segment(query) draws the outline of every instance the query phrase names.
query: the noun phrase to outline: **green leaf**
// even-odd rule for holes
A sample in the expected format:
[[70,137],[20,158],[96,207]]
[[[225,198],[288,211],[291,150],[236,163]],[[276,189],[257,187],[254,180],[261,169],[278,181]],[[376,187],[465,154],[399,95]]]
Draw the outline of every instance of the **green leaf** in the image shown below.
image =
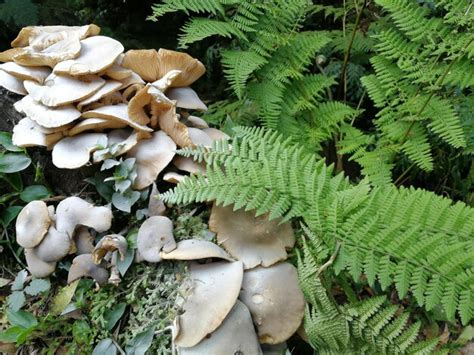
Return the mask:
[[111,201],[112,197],[112,195],[114,191],[111,183],[105,183],[103,178],[101,178],[99,174],[95,176],[90,178],[85,179],[85,181],[93,185],[94,185],[97,190],[98,193],[107,201]]
[[153,340],[154,330],[151,328],[141,333],[140,333],[128,343],[125,350],[127,355],[144,355],[150,346]]
[[13,187],[16,192],[20,192],[22,190],[23,186],[23,184],[20,173],[16,172],[18,173],[9,174],[5,174],[1,177],[5,180]]
[[12,285],[12,291],[14,291],[23,290],[24,286],[24,284],[28,275],[28,273],[26,270],[22,270],[20,271],[19,271]]
[[126,272],[131,265],[134,259],[135,251],[131,247],[127,249],[127,251],[124,260],[120,260],[120,258],[118,258],[117,267],[121,275],[124,276]]
[[7,318],[11,325],[15,326],[19,326],[23,328],[29,328],[33,326],[36,326],[38,323],[36,319],[31,313],[24,311],[20,310],[15,312],[10,310],[7,310]]
[[30,295],[35,296],[46,291],[50,289],[50,284],[49,280],[45,279],[34,279],[24,290],[25,292]]
[[26,301],[25,295],[24,295],[23,291],[14,291],[8,296],[7,301],[8,306],[10,310],[14,312],[19,311],[21,307],[23,307]]
[[110,331],[111,330],[113,329],[115,325],[122,316],[124,312],[126,307],[126,303],[121,303],[116,306],[109,312],[106,313],[104,317],[107,323],[106,324],[106,329]]
[[115,166],[120,165],[120,161],[113,159],[106,159],[103,163],[100,170],[102,170],[101,171],[110,169]]
[[1,212],[0,216],[0,220],[1,224],[5,227],[9,226],[11,222],[15,219],[23,207],[21,206],[11,206]]
[[474,337],[474,327],[471,325],[467,325],[461,333],[456,341],[456,343],[463,345],[464,345],[471,341]]
[[7,153],[0,155],[0,173],[12,173],[20,171],[26,169],[31,163],[31,159],[27,156],[21,153]]
[[14,326],[9,328],[4,331],[0,332],[0,342],[11,343],[15,343],[20,335],[24,330],[24,328],[18,326]]
[[18,152],[23,151],[23,149],[14,145],[12,142],[12,135],[10,132],[6,132],[2,131],[1,133],[0,131],[0,145],[4,147],[6,150],[14,152]]
[[120,210],[126,212],[130,212],[131,210],[131,206],[136,202],[137,202],[140,197],[140,193],[136,191],[129,191],[123,194],[115,192],[112,196],[112,202],[115,207]]
[[74,342],[78,343],[79,344],[88,344],[93,340],[89,338],[93,335],[92,334],[91,329],[87,321],[81,319],[75,321],[72,327],[72,331]]
[[80,280],[77,280],[62,288],[56,295],[53,299],[51,309],[51,313],[55,314],[59,314],[70,304],[71,300],[74,295],[75,291]]
[[20,194],[20,199],[26,202],[30,202],[34,200],[41,200],[47,198],[51,196],[51,193],[45,186],[41,185],[33,185],[26,187]]
[[101,340],[94,349],[92,353],[92,355],[114,355],[117,353],[117,349],[113,342],[111,338],[108,338]]

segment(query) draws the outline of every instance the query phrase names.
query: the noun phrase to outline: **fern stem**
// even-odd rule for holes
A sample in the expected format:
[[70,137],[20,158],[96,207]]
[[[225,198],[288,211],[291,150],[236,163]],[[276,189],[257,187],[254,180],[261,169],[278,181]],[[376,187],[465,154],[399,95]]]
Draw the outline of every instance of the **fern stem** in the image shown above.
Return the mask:
[[326,263],[325,263],[317,270],[316,277],[319,277],[321,273],[325,270],[331,265],[332,265],[335,259],[336,258],[340,248],[340,242],[337,242],[336,247],[334,252]]

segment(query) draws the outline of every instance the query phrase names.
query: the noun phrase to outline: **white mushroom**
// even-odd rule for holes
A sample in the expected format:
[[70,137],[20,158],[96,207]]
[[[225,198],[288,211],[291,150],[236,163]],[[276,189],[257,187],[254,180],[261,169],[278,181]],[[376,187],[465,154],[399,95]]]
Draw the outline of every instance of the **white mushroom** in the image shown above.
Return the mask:
[[16,240],[19,245],[25,248],[33,248],[38,245],[43,239],[48,231],[48,229],[52,222],[49,213],[46,203],[42,201],[31,201],[19,212],[16,222]]
[[170,252],[176,248],[176,243],[173,234],[173,223],[169,218],[162,216],[151,216],[140,226],[137,237],[137,248],[144,260],[151,262],[157,262],[161,261],[161,257],[160,253],[163,249],[164,252]]
[[163,181],[168,182],[173,184],[177,184],[184,180],[185,176],[175,172],[166,172],[163,176]]
[[201,173],[205,173],[206,169],[206,166],[204,162],[199,163],[195,161],[190,157],[176,156],[173,160],[173,164],[180,170],[188,172],[192,174]]
[[199,117],[191,115],[190,115],[186,118],[185,123],[186,125],[190,127],[193,127],[201,129],[209,128],[209,126],[205,120]]
[[60,260],[66,256],[71,249],[72,245],[72,241],[70,237],[65,232],[61,232],[57,231],[55,227],[51,226],[48,231],[48,232],[42,241],[34,250],[36,256],[40,259],[46,262],[56,262]]
[[15,108],[25,113],[28,117],[36,122],[40,125],[47,128],[60,127],[70,123],[79,118],[81,114],[73,105],[67,105],[55,108],[45,106],[37,102],[29,95],[28,95],[15,105]]
[[182,87],[180,88],[171,88],[166,91],[166,96],[172,100],[177,100],[176,105],[181,108],[193,110],[207,110],[207,106],[202,102],[196,92],[192,89],[188,87]]
[[106,129],[114,129],[127,127],[127,124],[120,121],[111,120],[107,119],[99,118],[87,118],[79,122],[66,133],[70,136],[75,136],[86,131],[100,132]]
[[82,116],[84,118],[100,118],[116,120],[120,121],[127,124],[131,127],[143,131],[152,132],[154,130],[144,125],[139,124],[131,119],[128,114],[128,108],[126,104],[118,104],[116,105],[109,105],[100,107],[83,113]]
[[99,133],[86,133],[77,136],[64,138],[57,143],[55,145],[52,152],[52,160],[54,165],[59,168],[70,169],[76,169],[87,164],[89,162],[91,153],[96,150],[107,146],[107,135]]
[[20,79],[25,80],[30,80],[35,81],[42,84],[46,78],[50,75],[51,69],[47,67],[30,67],[22,66],[16,63],[12,62],[8,62],[0,65],[0,69]]
[[10,91],[20,95],[27,95],[27,92],[23,84],[23,80],[20,79],[2,70],[0,70],[0,85]]
[[41,146],[50,147],[56,143],[65,136],[62,131],[53,132],[48,134],[43,131],[46,130],[28,117],[22,119],[14,126],[13,131],[12,142],[17,146],[22,147]]
[[25,257],[27,264],[29,270],[33,277],[39,278],[43,278],[48,276],[53,273],[56,267],[56,262],[49,263],[42,261],[35,253],[35,249],[25,248]]
[[109,276],[107,271],[102,265],[94,264],[93,258],[91,254],[82,254],[75,257],[69,270],[68,279],[68,284],[83,277],[88,277],[92,278],[100,285],[106,284]]
[[165,215],[166,211],[166,207],[163,201],[159,196],[159,192],[157,188],[156,183],[152,183],[152,188],[150,194],[148,206],[148,215],[149,217],[154,216],[161,216]]
[[176,249],[169,252],[161,252],[161,258],[167,260],[192,260],[212,258],[217,258],[226,260],[230,261],[234,261],[225,251],[215,244],[211,242],[203,240],[191,239],[183,240],[177,243]]
[[77,104],[77,109],[81,110],[83,106],[90,104],[97,101],[110,94],[119,90],[122,85],[123,84],[119,82],[114,80],[107,80],[103,86],[97,91],[92,95],[81,101]]

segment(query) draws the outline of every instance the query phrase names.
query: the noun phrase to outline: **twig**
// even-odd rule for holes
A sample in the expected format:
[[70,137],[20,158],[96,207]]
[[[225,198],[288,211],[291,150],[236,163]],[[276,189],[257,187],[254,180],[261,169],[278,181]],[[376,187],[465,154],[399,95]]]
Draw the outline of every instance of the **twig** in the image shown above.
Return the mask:
[[23,268],[27,268],[27,267],[19,258],[16,253],[11,244],[12,244],[8,233],[6,227],[3,231],[3,236],[5,236],[8,242],[7,244],[13,255],[17,261]]
[[335,251],[334,252],[326,263],[323,264],[318,270],[316,274],[316,277],[319,277],[321,273],[325,270],[331,265],[332,265],[339,251],[340,247],[340,243],[338,242],[337,242]]
[[123,350],[115,339],[111,338],[111,339],[113,343],[116,347],[118,351],[119,351],[121,355],[126,355],[125,351]]

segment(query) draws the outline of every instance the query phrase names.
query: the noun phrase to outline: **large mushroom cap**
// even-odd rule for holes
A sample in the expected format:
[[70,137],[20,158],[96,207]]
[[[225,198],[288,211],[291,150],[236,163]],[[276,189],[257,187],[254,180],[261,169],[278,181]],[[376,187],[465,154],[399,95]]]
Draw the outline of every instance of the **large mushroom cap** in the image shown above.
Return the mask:
[[66,133],[70,136],[75,136],[86,131],[100,132],[106,129],[114,129],[127,127],[127,124],[120,121],[111,120],[107,119],[99,118],[88,118],[80,121]]
[[52,152],[52,160],[55,166],[59,168],[70,169],[76,169],[87,164],[89,161],[91,152],[101,148],[107,146],[107,135],[99,133],[85,133],[77,136],[64,138],[55,145]]
[[137,244],[138,250],[143,259],[149,262],[157,262],[161,261],[160,251],[170,252],[176,248],[176,243],[173,234],[173,223],[169,218],[162,216],[152,216],[143,223],[139,229],[137,237]]
[[51,224],[51,220],[46,203],[38,200],[29,203],[22,209],[18,215],[16,222],[16,240],[19,245],[25,248],[32,248],[36,246],[41,242],[48,231],[48,229]]
[[[179,115],[176,114],[176,106],[172,106],[156,115],[158,120],[158,124],[161,130],[168,134],[178,146],[183,147],[192,146],[193,142],[190,136],[189,129],[188,127],[179,121]],[[152,108],[153,111],[153,105]]]
[[169,260],[193,260],[211,258],[217,258],[224,259],[230,261],[234,261],[225,251],[215,244],[211,242],[203,240],[191,239],[183,240],[177,243],[176,249],[175,249],[170,252],[161,252],[161,258]]
[[24,83],[26,89],[33,99],[49,107],[55,107],[75,102],[76,101],[82,100],[92,95],[105,85],[105,80],[95,75],[89,75],[84,77],[80,80],[69,76],[51,74],[45,81],[44,85],[41,85],[36,82],[28,80]]
[[60,260],[68,254],[71,249],[72,245],[72,241],[70,237],[64,232],[58,232],[54,226],[51,226],[48,231],[46,235],[39,245],[34,249],[36,256],[40,259],[46,262],[56,262]]
[[242,289],[239,298],[249,309],[256,324],[260,341],[262,343],[277,344],[285,341],[294,334],[300,325],[304,315],[305,303],[303,294],[299,286],[297,272],[295,267],[288,263],[280,263],[268,268],[259,267],[246,271],[243,278]]
[[46,130],[28,117],[22,119],[14,126],[13,131],[12,142],[17,146],[22,147],[41,146],[50,147],[56,143],[64,137],[64,133],[60,131],[49,133],[45,133],[44,130]]
[[15,107],[25,113],[30,118],[42,126],[48,128],[60,127],[70,123],[79,118],[81,114],[73,105],[67,105],[55,108],[45,106],[37,102],[29,95],[26,96],[20,101],[16,103]]
[[130,50],[125,53],[121,65],[124,67],[132,70],[140,76],[144,80],[148,82],[152,82],[160,78],[159,73],[159,68],[158,52],[154,49],[141,49],[139,50]]
[[242,284],[243,268],[242,263],[238,261],[236,262],[219,262],[207,264],[192,264],[189,270],[192,283],[191,293],[187,298],[183,306],[184,313],[178,317],[179,327],[179,332],[175,340],[178,347],[190,347],[194,346],[219,327],[234,305],[237,299]]
[[217,355],[224,354],[235,355],[233,354],[252,355],[258,355],[262,353],[254,328],[249,310],[243,303],[237,300],[235,304],[221,325],[216,330],[194,347],[178,349],[178,354],[183,355],[194,355],[213,354]]
[[159,78],[163,77],[167,73],[172,70],[178,70],[182,72],[177,79],[172,82],[172,87],[185,87],[190,85],[202,76],[206,70],[203,64],[198,60],[186,53],[178,52],[161,48],[158,52],[159,70]]
[[176,105],[181,108],[193,110],[207,110],[207,106],[202,102],[196,92],[192,89],[188,87],[184,87],[180,88],[171,88],[166,91],[166,96],[172,100],[176,100]]
[[110,206],[96,206],[78,197],[73,196],[65,199],[58,204],[56,211],[56,229],[61,232],[65,232],[72,238],[76,226],[80,225],[89,227],[94,229],[98,232],[102,232],[110,229],[112,220],[112,212]]
[[143,131],[151,132],[154,130],[146,126],[138,123],[134,121],[129,117],[128,112],[128,108],[126,104],[119,104],[115,105],[109,105],[100,107],[83,113],[81,117],[88,118],[101,118],[115,120],[125,123],[133,128]]
[[78,58],[60,62],[53,69],[54,73],[60,74],[81,75],[97,73],[111,66],[124,49],[123,45],[119,42],[109,37],[101,36],[93,36],[85,39],[81,41],[81,51]]
[[25,80],[30,80],[35,81],[42,84],[46,78],[50,75],[51,71],[48,67],[25,67],[13,62],[8,62],[0,65],[0,69],[20,79]]
[[68,279],[68,284],[83,277],[88,277],[92,278],[100,285],[106,284],[109,276],[107,271],[102,265],[98,265],[94,263],[93,258],[91,254],[82,254],[75,257],[69,270]]
[[112,93],[117,91],[121,88],[122,84],[121,82],[113,80],[107,80],[103,86],[97,91],[93,94],[77,104],[77,108],[81,110],[83,106],[85,106],[95,102]]
[[118,250],[121,260],[124,260],[128,245],[126,239],[122,235],[116,234],[111,234],[103,237],[97,244],[94,249],[92,253],[93,259],[96,264],[100,263],[105,256],[109,252],[113,252]]
[[140,141],[127,153],[127,157],[135,157],[136,161],[135,165],[137,173],[137,177],[134,184],[134,188],[139,190],[151,185],[156,179],[158,175],[171,161],[175,155],[176,145],[172,139],[165,133],[161,131],[153,133],[151,138]]
[[1,86],[10,91],[20,95],[27,95],[27,92],[23,84],[22,80],[6,72],[7,71],[0,70],[0,86]]
[[287,249],[293,247],[295,240],[291,224],[287,223],[279,224],[279,219],[269,221],[267,214],[255,217],[254,211],[246,212],[243,208],[234,212],[231,206],[225,207],[214,205],[211,214],[209,222],[210,229],[217,234],[217,241],[235,258],[243,261],[246,270],[259,265],[267,267],[277,262],[287,258]]
[[0,53],[0,62],[11,62],[16,55],[26,52],[28,50],[25,48],[11,48],[1,52]]
[[37,278],[43,278],[48,276],[53,273],[56,267],[56,262],[45,262],[40,259],[36,254],[34,249],[25,248],[25,258],[27,263],[28,269],[32,275]]

